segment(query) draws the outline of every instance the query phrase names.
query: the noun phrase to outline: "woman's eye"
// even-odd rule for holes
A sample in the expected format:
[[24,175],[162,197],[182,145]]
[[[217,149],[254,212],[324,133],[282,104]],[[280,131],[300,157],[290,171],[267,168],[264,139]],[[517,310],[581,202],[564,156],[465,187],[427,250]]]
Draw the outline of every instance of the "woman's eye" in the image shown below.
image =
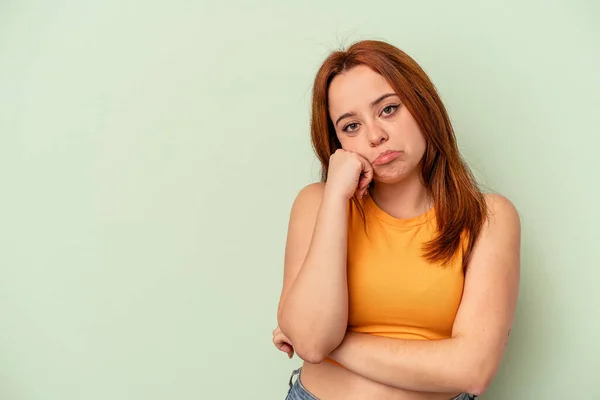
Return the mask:
[[389,105],[383,109],[383,114],[388,115],[392,114],[398,107],[397,105]]
[[353,123],[346,125],[343,129],[344,132],[352,132],[357,129],[358,124],[356,123]]

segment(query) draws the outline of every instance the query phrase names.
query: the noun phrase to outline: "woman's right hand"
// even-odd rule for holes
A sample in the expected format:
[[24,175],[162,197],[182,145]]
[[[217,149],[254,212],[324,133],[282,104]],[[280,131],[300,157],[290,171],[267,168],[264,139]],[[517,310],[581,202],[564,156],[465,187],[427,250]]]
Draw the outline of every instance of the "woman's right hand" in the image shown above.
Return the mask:
[[342,196],[349,201],[355,194],[360,198],[364,197],[367,191],[369,184],[373,178],[373,167],[367,159],[357,153],[340,149],[338,149],[330,158],[326,184],[326,188]]
[[278,326],[273,332],[273,342],[276,347],[281,351],[287,353],[289,358],[292,358],[294,354],[294,348],[290,340],[286,337]]

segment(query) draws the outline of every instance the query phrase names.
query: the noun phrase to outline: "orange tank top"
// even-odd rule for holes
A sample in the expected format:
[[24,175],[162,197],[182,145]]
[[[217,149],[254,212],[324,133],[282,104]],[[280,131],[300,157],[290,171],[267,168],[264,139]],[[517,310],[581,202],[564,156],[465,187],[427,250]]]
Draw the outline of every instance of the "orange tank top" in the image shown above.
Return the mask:
[[[378,207],[371,197],[367,196],[362,202],[366,220],[366,230],[356,205],[350,201],[349,210],[347,271],[349,310],[348,330],[380,336],[405,339],[430,340],[449,338],[457,311],[462,297],[464,282],[464,275],[462,267],[462,248],[447,266],[427,262],[421,255],[421,246],[435,236],[437,229],[434,209],[414,218],[400,219],[393,217]],[[326,361],[339,365],[328,357]]]

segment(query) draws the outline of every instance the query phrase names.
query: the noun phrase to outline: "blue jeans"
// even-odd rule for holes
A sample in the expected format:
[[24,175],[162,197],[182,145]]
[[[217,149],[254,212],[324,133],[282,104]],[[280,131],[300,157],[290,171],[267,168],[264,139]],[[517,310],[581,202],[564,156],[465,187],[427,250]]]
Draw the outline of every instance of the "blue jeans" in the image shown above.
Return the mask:
[[[300,368],[293,371],[290,377],[289,384],[289,388],[288,393],[285,400],[320,400],[307,390],[302,384],[300,380],[300,374],[301,368]],[[462,393],[450,400],[476,400],[477,396],[468,394],[466,393]],[[293,382],[293,379],[296,374],[297,378],[295,382]]]
[[[292,372],[289,382],[289,388],[288,393],[285,400],[320,400],[307,390],[302,384],[300,380],[300,375],[301,367]],[[296,374],[297,378],[295,382],[293,382],[293,379]]]

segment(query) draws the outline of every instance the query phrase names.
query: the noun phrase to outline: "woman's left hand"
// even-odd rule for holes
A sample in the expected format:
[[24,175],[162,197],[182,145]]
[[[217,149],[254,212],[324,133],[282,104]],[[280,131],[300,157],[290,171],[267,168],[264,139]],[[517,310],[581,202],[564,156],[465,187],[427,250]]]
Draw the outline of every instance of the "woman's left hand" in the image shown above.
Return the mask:
[[291,360],[294,354],[294,350],[293,345],[289,339],[284,335],[278,326],[273,332],[273,342],[276,347],[281,351],[288,354],[288,356]]

